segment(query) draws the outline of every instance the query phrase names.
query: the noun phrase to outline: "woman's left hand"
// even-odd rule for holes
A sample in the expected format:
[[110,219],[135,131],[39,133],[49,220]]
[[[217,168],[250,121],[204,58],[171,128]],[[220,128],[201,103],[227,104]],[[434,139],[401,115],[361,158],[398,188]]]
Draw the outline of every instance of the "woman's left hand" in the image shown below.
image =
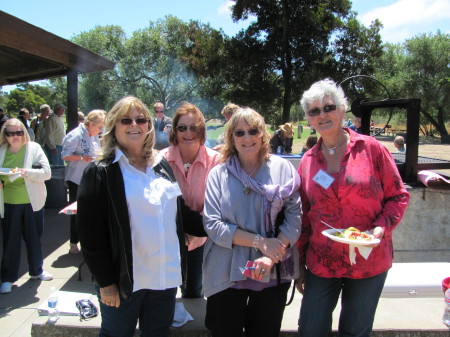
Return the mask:
[[27,170],[25,169],[20,169],[21,176],[24,177],[27,175]]
[[269,275],[272,267],[273,267],[274,263],[274,261],[270,258],[266,256],[263,256],[253,261],[253,267],[256,267],[255,268],[251,273],[251,278],[259,281],[262,280],[265,275]]
[[[383,228],[378,226],[379,227],[375,227],[372,231],[372,235],[375,237],[373,238],[380,239],[381,242],[381,240],[384,236],[384,230]],[[380,244],[375,244],[371,245],[367,245],[370,247],[375,247],[379,245]]]

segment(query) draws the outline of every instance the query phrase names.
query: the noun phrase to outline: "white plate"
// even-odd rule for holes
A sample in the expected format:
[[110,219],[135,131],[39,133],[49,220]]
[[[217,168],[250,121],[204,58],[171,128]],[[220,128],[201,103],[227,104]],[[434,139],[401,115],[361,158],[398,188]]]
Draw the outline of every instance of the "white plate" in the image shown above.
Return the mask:
[[[326,236],[332,240],[343,243],[348,244],[366,246],[364,245],[369,245],[376,244],[380,243],[380,240],[374,238],[370,241],[360,240],[355,240],[339,237],[332,234],[336,232],[336,230],[332,229],[329,229],[322,231],[322,234]],[[371,235],[370,233],[366,231],[365,233]],[[344,230],[343,228],[342,231]]]
[[22,173],[20,172],[16,172],[14,173],[10,171],[13,169],[9,168],[0,168],[0,175],[4,175],[8,176],[19,175]]

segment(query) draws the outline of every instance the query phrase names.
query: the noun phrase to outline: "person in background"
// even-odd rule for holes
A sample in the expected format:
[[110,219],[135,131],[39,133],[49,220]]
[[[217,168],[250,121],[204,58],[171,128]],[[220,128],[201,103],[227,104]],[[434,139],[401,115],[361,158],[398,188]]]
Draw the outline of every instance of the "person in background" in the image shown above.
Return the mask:
[[[71,204],[76,201],[78,188],[84,170],[88,164],[95,159],[100,147],[99,133],[103,130],[106,114],[105,110],[93,110],[88,115],[83,122],[76,128],[71,131],[64,137],[63,142],[61,155],[63,160],[67,162],[65,169],[65,180],[69,190],[69,200]],[[69,252],[75,254],[80,252],[78,246],[78,238],[76,226],[76,215],[70,215],[70,248]]]
[[78,116],[78,125],[82,124],[82,122],[83,124],[85,120],[85,116],[83,112],[81,111],[79,111],[77,112]]
[[28,121],[30,118],[30,114],[28,109],[24,108],[23,108],[21,109],[20,110],[17,119],[21,121],[25,126],[30,137],[31,142],[32,141],[35,141],[35,134],[33,130],[29,125]]
[[350,118],[349,118],[346,123],[346,126],[349,127],[352,125],[352,122]]
[[401,136],[397,136],[396,138],[395,136],[394,142],[393,142],[396,149],[397,149],[397,153],[404,153],[406,152],[405,143],[405,139]]
[[[270,134],[267,132],[263,117],[251,108],[239,108],[229,121],[222,153],[225,162],[213,168],[208,176],[204,212],[204,226],[208,236],[204,251],[203,288],[207,301],[205,324],[214,337],[243,336],[244,329],[246,337],[278,337],[291,280],[298,276],[298,258],[295,243],[300,235],[301,225],[301,214],[299,190],[300,181],[297,172],[290,162],[280,157],[269,155],[269,144]],[[250,264],[255,268],[242,273],[240,268]]]
[[154,103],[154,110],[155,116],[153,121],[155,128],[155,135],[156,139],[154,149],[160,150],[170,146],[169,136],[168,136],[172,123],[172,119],[165,115],[164,104],[160,102]]
[[[227,103],[229,104],[225,105],[221,112],[221,113],[225,119],[225,124],[229,121],[234,113],[239,107],[239,106],[233,103]],[[214,149],[212,150],[219,151],[220,151],[225,141],[224,139],[225,135],[225,131],[217,138],[216,142],[216,146],[212,148]]]
[[305,144],[302,148],[302,150],[299,155],[301,159],[307,151],[313,147],[317,143],[318,139],[316,134],[312,135],[310,135],[307,139]]
[[1,128],[6,120],[8,120],[8,118],[4,112],[4,110],[1,106],[0,108],[0,131],[1,129]]
[[354,125],[353,123],[350,127],[349,125],[349,129],[354,131],[360,134],[362,130],[361,129],[361,117],[355,117],[354,120]]
[[[331,80],[326,79],[315,83],[302,95],[301,104],[309,122],[321,136],[316,146],[306,153],[300,162],[299,172],[302,183],[300,187],[303,211],[301,235],[297,243],[300,257],[301,276],[297,281],[297,289],[303,293],[299,322],[299,334],[304,337],[330,336],[332,324],[332,314],[340,297],[342,304],[339,321],[339,336],[351,336],[370,337],[374,318],[378,302],[388,271],[392,265],[393,254],[392,237],[393,231],[401,220],[408,205],[409,195],[404,186],[392,156],[387,149],[372,137],[359,134],[347,128],[342,128],[342,121],[347,110],[347,100],[341,87]],[[380,240],[379,245],[372,245],[371,249],[365,257],[355,250],[354,246],[334,241],[323,235],[322,231],[328,228],[323,222],[339,229],[354,227],[361,231],[370,231],[374,237]]]
[[44,147],[45,143],[45,122],[49,115],[51,111],[50,106],[46,104],[44,104],[40,106],[40,111],[39,115],[33,118],[31,122],[31,128],[33,129],[35,136],[35,141],[43,147]]
[[[205,119],[199,108],[190,103],[184,103],[177,110],[173,119],[173,125],[169,135],[170,141],[173,145],[168,148],[161,150],[160,153],[170,164],[180,187],[185,204],[194,211],[203,214],[204,202],[207,176],[211,169],[219,163],[221,155],[217,152],[205,147],[204,143],[206,139],[206,128]],[[206,241],[206,234],[203,230],[203,224],[201,216],[196,224],[203,233],[203,237],[198,237],[191,235],[186,235],[186,244],[188,248],[187,261],[187,274],[186,285],[181,287],[182,296],[186,298],[197,298],[202,297],[202,274],[203,248]]]
[[186,251],[184,230],[178,205],[181,192],[175,181],[173,173],[167,161],[153,149],[155,133],[149,109],[137,97],[127,96],[118,101],[107,114],[100,156],[86,167],[78,189],[77,227],[83,256],[92,274],[98,295],[101,315],[101,328],[99,336],[134,336],[138,319],[142,336],[168,336],[174,315],[177,287],[181,285],[185,268]]
[[1,267],[1,283],[0,293],[4,294],[11,292],[13,283],[17,281],[21,258],[21,243],[22,237],[26,245],[28,266],[30,278],[47,281],[53,278],[51,274],[43,270],[43,254],[40,240],[44,227],[44,209],[47,193],[44,181],[50,179],[51,173],[48,161],[42,149],[38,144],[31,141],[24,123],[13,117],[5,122],[0,132],[0,166],[4,168],[18,168],[18,175],[13,179],[3,176],[0,186],[0,214],[2,218],[3,248]]
[[60,166],[65,165],[61,157],[62,145],[63,140],[65,136],[65,129],[64,122],[62,116],[65,112],[65,106],[62,104],[56,104],[54,108],[54,112],[48,116],[48,117],[45,121],[45,134],[44,132],[45,145],[44,146],[45,152],[49,160],[50,165],[55,166]]
[[274,134],[270,140],[271,153],[276,154],[292,154],[293,136],[294,135],[293,124],[291,123],[286,123],[279,126],[279,128]]

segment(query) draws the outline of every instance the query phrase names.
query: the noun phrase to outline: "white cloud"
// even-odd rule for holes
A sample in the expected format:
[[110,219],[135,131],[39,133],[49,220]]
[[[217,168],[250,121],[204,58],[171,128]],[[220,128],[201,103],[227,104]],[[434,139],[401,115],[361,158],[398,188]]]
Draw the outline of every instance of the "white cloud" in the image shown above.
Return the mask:
[[[360,20],[367,26],[373,21],[378,18],[382,23],[384,27],[382,33],[385,40],[394,41],[400,41],[413,36],[420,32],[426,32],[435,30],[439,28],[443,31],[448,31],[448,19],[450,19],[450,0],[400,0],[388,6],[380,7],[372,10],[360,16]],[[444,27],[439,27],[439,21],[443,22]]]
[[221,16],[228,16],[228,18],[231,14],[231,10],[230,7],[234,4],[233,1],[231,1],[227,0],[222,3],[217,10],[218,15]]

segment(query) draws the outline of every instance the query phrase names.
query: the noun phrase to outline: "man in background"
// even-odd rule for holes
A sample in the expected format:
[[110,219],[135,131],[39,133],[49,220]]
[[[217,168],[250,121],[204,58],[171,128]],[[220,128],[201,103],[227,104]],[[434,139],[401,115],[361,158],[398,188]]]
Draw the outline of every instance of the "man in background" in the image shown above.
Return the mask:
[[5,114],[3,108],[0,107],[0,131],[1,129],[1,128],[8,118]]
[[361,117],[355,117],[354,122],[354,124],[353,124],[348,128],[358,133],[361,133],[362,129],[361,131]]
[[154,149],[160,150],[170,146],[170,143],[168,135],[168,131],[172,124],[172,119],[165,115],[164,104],[160,102],[154,103],[154,109],[155,117],[153,121],[155,130],[155,144]]
[[40,106],[40,112],[37,116],[33,118],[30,125],[33,130],[35,134],[35,142],[39,143],[43,148],[45,144],[45,121],[48,117],[50,113],[51,110],[49,105],[48,104],[44,104]]
[[50,165],[56,166],[57,165],[61,166],[65,164],[61,158],[62,144],[65,134],[65,128],[64,123],[62,117],[65,111],[65,106],[62,104],[56,104],[54,108],[54,112],[49,115],[45,122],[45,142],[44,149],[49,161]]

